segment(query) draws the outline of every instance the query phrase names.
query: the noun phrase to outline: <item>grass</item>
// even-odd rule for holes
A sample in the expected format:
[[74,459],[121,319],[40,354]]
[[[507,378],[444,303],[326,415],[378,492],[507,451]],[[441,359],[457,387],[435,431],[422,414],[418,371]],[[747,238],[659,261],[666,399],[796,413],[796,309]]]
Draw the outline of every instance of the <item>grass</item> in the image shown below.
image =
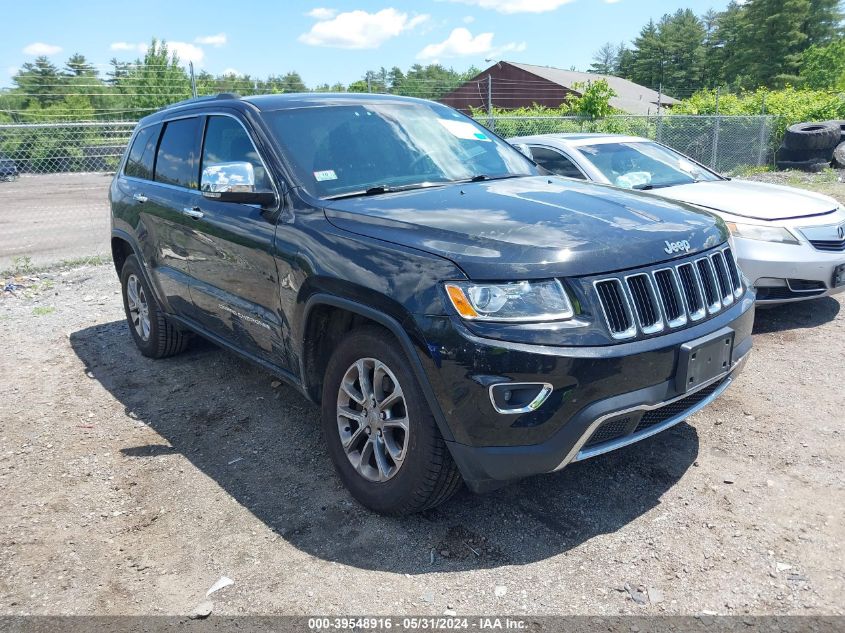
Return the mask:
[[34,265],[30,257],[26,256],[18,257],[13,258],[12,267],[6,270],[0,272],[0,277],[12,277],[30,275],[50,271],[76,268],[87,265],[97,266],[112,262],[112,257],[96,255],[68,259],[45,265]]
[[52,306],[40,306],[33,308],[32,313],[35,316],[43,316],[51,314],[55,312],[56,308]]

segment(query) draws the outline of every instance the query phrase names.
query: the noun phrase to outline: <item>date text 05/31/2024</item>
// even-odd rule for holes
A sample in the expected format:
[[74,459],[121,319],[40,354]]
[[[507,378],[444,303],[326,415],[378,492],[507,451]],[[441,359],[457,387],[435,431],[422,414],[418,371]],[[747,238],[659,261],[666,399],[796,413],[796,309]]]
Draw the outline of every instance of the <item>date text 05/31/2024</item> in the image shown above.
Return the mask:
[[363,617],[335,618],[317,617],[308,619],[308,627],[310,631],[333,630],[368,630],[372,631],[393,629],[406,630],[524,630],[527,625],[524,620],[508,618],[492,617],[478,617],[474,618],[460,617],[404,617],[400,618],[382,617]]

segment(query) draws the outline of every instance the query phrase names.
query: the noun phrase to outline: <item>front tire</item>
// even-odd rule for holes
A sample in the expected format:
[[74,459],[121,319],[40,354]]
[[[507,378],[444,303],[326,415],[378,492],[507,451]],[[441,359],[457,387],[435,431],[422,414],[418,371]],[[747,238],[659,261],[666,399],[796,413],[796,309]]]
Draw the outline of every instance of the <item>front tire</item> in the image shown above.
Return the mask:
[[405,515],[421,511],[443,503],[456,492],[462,481],[415,377],[409,367],[409,363],[395,339],[384,329],[372,326],[355,330],[346,336],[332,354],[325,373],[322,397],[322,427],[330,456],[343,483],[360,503],[377,512],[390,515]]
[[136,345],[144,356],[158,359],[178,354],[186,348],[189,342],[189,335],[167,320],[146,281],[137,258],[133,255],[126,259],[121,272],[121,284],[125,313],[130,332]]

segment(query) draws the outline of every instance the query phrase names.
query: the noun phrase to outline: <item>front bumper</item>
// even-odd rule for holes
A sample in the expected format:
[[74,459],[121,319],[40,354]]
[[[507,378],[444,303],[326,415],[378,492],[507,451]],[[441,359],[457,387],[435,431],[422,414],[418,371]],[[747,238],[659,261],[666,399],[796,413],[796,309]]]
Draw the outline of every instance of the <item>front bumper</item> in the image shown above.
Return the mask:
[[757,302],[761,304],[773,304],[804,300],[834,294],[845,291],[845,286],[833,287],[834,270],[840,265],[845,264],[845,252],[826,252],[818,250],[804,240],[798,245],[782,244],[739,238],[734,238],[734,250],[740,269],[757,289],[758,293]]
[[[608,346],[558,348],[549,346],[505,343],[475,336],[455,321],[429,332],[429,351],[436,351],[426,371],[452,437],[446,442],[469,487],[476,491],[490,490],[509,480],[558,470],[567,465],[649,437],[679,422],[720,395],[741,371],[751,347],[754,293],[748,291],[735,305],[705,322],[658,337]],[[727,327],[734,331],[734,344],[729,369],[691,392],[680,391],[676,385],[681,345]],[[517,415],[503,415],[493,408],[486,385],[503,381],[515,383],[549,383],[553,392],[537,410]],[[590,440],[608,421],[615,422],[626,415],[623,431],[598,443]]]

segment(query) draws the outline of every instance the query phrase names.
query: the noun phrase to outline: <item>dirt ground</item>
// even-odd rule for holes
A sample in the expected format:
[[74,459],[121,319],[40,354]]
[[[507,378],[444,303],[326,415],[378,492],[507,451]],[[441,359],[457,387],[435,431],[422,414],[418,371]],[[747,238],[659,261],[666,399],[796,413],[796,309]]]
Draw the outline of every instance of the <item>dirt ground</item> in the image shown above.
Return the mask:
[[842,299],[827,298],[758,312],[754,350],[744,374],[717,402],[677,427],[637,445],[481,496],[462,491],[448,504],[419,516],[394,520],[373,515],[352,501],[340,484],[322,447],[315,408],[268,374],[206,343],[197,342],[182,356],[162,361],[147,360],[135,350],[123,319],[116,275],[108,264],[53,271],[17,280],[25,286],[0,297],[0,495],[0,614],[186,614],[205,599],[206,591],[223,575],[235,583],[211,595],[214,614],[702,614],[843,614],[845,587],[845,446],[843,442],[845,313]]

